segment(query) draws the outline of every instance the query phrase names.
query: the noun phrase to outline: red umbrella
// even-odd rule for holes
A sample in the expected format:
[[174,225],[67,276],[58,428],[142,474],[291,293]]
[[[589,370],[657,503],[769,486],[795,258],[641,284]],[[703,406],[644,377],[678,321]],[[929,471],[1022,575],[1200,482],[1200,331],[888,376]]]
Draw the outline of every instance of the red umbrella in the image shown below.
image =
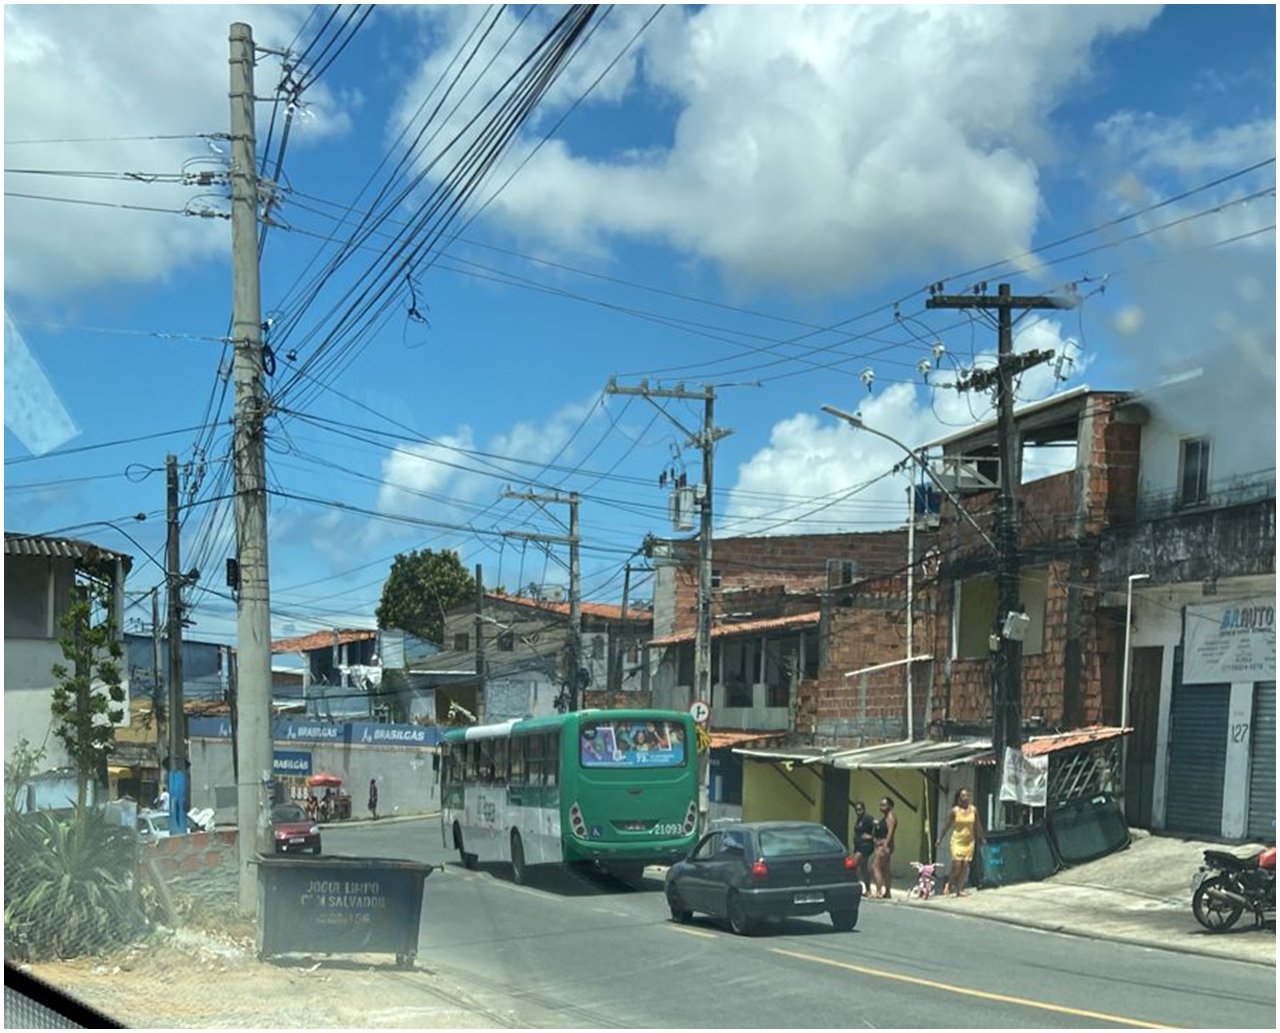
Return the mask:
[[342,785],[342,779],[335,775],[324,772],[318,772],[308,777],[306,781],[308,786],[339,787]]

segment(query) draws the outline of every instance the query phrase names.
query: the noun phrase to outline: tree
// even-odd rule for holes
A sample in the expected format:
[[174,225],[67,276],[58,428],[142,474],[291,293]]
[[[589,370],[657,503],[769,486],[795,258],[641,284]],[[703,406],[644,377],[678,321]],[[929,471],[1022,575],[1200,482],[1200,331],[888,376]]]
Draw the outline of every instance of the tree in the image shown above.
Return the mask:
[[398,628],[443,647],[445,611],[475,598],[476,583],[454,552],[425,549],[396,555],[376,611],[376,617],[379,628]]
[[59,622],[62,633],[60,644],[66,663],[53,664],[52,671],[55,681],[51,708],[54,719],[54,733],[64,743],[77,771],[77,808],[82,813],[87,803],[89,782],[95,778],[114,742],[114,727],[124,720],[124,699],[120,663],[122,651],[112,616],[109,588],[95,583],[75,585],[69,608]]

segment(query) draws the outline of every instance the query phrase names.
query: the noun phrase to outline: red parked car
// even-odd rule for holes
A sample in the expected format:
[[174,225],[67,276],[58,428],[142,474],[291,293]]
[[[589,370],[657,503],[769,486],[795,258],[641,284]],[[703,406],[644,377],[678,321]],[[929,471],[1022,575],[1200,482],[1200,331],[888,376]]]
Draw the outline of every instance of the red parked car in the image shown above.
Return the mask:
[[272,809],[271,818],[276,853],[295,853],[309,850],[315,854],[321,854],[321,835],[319,825],[307,815],[303,807],[295,803],[276,804]]

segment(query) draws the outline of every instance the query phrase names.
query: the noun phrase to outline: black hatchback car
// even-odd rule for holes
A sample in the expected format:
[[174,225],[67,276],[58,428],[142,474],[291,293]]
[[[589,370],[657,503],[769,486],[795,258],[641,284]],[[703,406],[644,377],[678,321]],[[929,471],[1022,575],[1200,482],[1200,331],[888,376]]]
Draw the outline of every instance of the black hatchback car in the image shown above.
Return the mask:
[[673,920],[687,924],[695,911],[726,919],[735,935],[748,935],[761,919],[828,913],[836,930],[847,931],[856,927],[862,894],[856,860],[833,833],[820,823],[797,821],[739,823],[704,835],[686,859],[671,866],[666,875],[665,892]]

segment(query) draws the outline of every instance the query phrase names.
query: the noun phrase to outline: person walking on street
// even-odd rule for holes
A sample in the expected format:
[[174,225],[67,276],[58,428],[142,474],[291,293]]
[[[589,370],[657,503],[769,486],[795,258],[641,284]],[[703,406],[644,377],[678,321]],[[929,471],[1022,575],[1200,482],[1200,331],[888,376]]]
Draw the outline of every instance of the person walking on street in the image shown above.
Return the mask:
[[369,788],[368,807],[374,820],[378,818],[377,810],[378,806],[378,789],[376,779],[370,779]]
[[872,857],[875,847],[875,820],[865,813],[865,804],[861,801],[855,801],[854,808],[856,817],[853,836],[854,840],[853,845],[858,861],[858,870],[859,878],[863,885],[864,894],[870,895],[870,884]]
[[879,803],[881,818],[875,822],[873,830],[874,842],[874,850],[872,864],[872,896],[887,899],[891,898],[891,877],[890,868],[897,823],[897,818],[893,812],[894,802],[892,798],[885,796]]
[[972,803],[970,791],[965,787],[956,792],[951,809],[937,837],[936,847],[940,848],[944,835],[951,829],[949,845],[951,868],[943,890],[944,897],[950,890],[956,896],[966,896],[965,887],[976,846],[983,842],[984,835],[977,809]]

